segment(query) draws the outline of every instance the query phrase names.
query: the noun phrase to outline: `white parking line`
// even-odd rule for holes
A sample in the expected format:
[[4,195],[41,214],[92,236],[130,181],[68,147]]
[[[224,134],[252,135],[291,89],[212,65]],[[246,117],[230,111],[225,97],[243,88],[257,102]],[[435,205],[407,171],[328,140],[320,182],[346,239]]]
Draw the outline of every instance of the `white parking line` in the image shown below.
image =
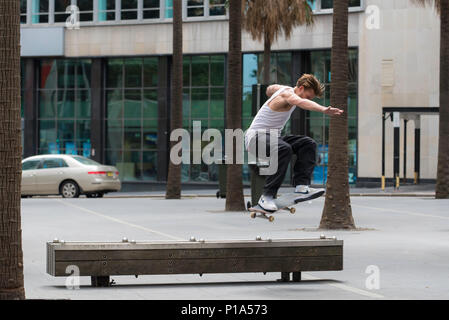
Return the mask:
[[[327,285],[341,289],[350,292],[364,296],[366,296],[371,298],[384,299],[385,297],[379,294],[374,293],[364,290],[353,287],[347,285],[341,284],[328,283]],[[303,278],[304,278],[308,280],[323,280],[323,279],[316,277],[313,276],[308,274],[302,273]]]
[[147,228],[139,225],[134,224],[115,218],[106,215],[83,207],[78,206],[63,200],[56,200],[67,206],[71,206],[72,207],[80,210],[109,220],[118,223],[139,229],[145,231],[152,233],[169,238],[175,240],[185,240],[178,237]]
[[[128,226],[133,227],[145,231],[163,236],[175,240],[184,240],[178,237],[177,237],[138,225],[131,223],[115,218],[106,215],[86,208],[75,205],[64,200],[59,200],[56,200],[67,206],[69,206],[85,212],[108,220]],[[382,299],[384,298],[384,296],[363,290],[353,287],[342,284],[326,284],[346,291],[373,298]],[[322,279],[308,274],[302,273],[304,279],[313,280],[324,280]]]

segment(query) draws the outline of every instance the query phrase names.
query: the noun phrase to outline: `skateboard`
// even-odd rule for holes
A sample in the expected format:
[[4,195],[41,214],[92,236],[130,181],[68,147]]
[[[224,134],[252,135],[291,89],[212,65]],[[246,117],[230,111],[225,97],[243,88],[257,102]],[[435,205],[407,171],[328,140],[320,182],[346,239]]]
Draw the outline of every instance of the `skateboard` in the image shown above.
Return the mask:
[[257,217],[266,219],[272,222],[275,220],[274,214],[280,211],[288,211],[292,214],[296,214],[296,210],[293,206],[303,202],[312,200],[322,196],[326,192],[323,190],[310,195],[310,196],[306,197],[302,197],[296,193],[292,193],[286,194],[274,200],[275,203],[279,209],[275,211],[268,211],[264,209],[258,204],[248,209],[251,213],[250,216],[253,220]]

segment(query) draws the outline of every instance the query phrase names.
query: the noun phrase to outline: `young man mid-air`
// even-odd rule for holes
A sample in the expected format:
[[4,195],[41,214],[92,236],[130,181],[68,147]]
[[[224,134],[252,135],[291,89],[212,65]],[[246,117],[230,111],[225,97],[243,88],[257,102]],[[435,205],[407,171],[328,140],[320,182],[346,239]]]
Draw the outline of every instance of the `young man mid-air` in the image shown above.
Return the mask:
[[312,101],[316,97],[321,97],[324,91],[324,86],[313,75],[305,74],[297,81],[295,88],[273,84],[267,88],[267,96],[270,97],[260,109],[245,135],[245,148],[254,152],[260,143],[265,144],[270,156],[273,151],[270,147],[270,129],[276,129],[278,133],[277,137],[278,165],[277,172],[273,175],[267,176],[263,193],[258,204],[267,211],[278,211],[274,199],[283,181],[293,153],[298,157],[294,166],[294,179],[295,191],[302,200],[312,199],[322,194],[325,190],[310,188],[311,178],[316,162],[317,143],[311,138],[306,136],[292,135],[281,137],[281,132],[296,107],[311,111],[316,111],[332,116],[339,116],[344,112],[337,108],[322,106]]

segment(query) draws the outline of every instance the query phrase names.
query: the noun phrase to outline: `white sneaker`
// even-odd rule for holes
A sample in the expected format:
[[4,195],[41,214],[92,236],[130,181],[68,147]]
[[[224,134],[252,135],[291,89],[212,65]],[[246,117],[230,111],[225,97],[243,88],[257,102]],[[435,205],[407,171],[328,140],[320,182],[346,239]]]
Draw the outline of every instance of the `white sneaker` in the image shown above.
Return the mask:
[[262,195],[258,203],[259,207],[260,206],[265,210],[269,211],[274,212],[278,210],[278,208],[274,201],[274,198],[270,196],[268,196]]
[[309,186],[305,185],[297,185],[295,189],[295,194],[298,194],[297,202],[307,201],[310,200],[315,199],[322,196],[325,192],[325,190],[321,188],[319,189],[310,188]]

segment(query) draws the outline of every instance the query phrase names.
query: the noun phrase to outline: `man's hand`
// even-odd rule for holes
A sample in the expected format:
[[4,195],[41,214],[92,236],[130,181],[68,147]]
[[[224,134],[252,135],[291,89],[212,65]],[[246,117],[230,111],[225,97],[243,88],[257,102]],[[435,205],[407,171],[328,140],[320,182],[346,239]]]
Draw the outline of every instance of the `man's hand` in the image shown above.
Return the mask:
[[344,111],[340,109],[331,107],[330,105],[324,112],[324,114],[326,114],[332,116],[338,116],[342,115]]

